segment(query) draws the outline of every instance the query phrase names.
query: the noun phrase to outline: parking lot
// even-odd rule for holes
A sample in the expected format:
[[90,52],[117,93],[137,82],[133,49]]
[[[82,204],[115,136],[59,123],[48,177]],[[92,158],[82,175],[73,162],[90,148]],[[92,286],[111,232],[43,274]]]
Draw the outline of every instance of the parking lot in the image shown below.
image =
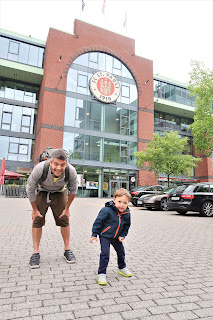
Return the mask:
[[99,244],[89,244],[92,225],[96,216],[106,200],[93,198],[76,198],[71,206],[71,247],[77,259],[76,263],[69,265],[63,258],[63,243],[59,230],[55,225],[50,211],[48,211],[46,223],[43,232],[40,250],[41,256],[41,268],[31,270],[28,265],[30,256],[32,252],[31,227],[31,206],[27,199],[16,199],[0,198],[0,316],[1,320],[19,319],[34,320],[64,320],[73,319],[96,320],[128,320],[132,319],[153,320],[166,320],[213,319],[213,218],[203,218],[196,214],[190,213],[184,216],[170,211],[150,211],[130,205],[132,216],[132,224],[128,235],[124,242],[127,266],[134,273],[130,279],[118,275],[115,252],[111,249],[111,258],[107,272],[107,286],[101,287],[96,282],[100,250]]

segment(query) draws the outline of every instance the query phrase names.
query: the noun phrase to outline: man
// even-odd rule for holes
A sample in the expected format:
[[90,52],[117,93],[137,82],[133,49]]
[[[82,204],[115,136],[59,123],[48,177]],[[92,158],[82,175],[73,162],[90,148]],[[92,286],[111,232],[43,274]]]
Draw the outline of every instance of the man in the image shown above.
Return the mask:
[[[32,234],[34,251],[29,263],[30,268],[38,268],[40,265],[40,261],[39,246],[42,233],[42,227],[45,223],[45,214],[50,206],[54,216],[56,225],[61,227],[61,232],[64,243],[64,257],[69,264],[75,262],[75,257],[70,249],[69,244],[70,235],[69,218],[70,215],[69,208],[76,195],[78,187],[77,173],[74,167],[67,163],[67,152],[61,148],[53,152],[46,178],[44,181],[40,181],[44,170],[45,160],[35,166],[28,180],[26,189],[28,197],[32,207]],[[66,166],[68,166],[69,176],[68,181],[69,195],[67,200],[65,188],[65,172]],[[39,190],[38,189],[38,184],[40,185]]]

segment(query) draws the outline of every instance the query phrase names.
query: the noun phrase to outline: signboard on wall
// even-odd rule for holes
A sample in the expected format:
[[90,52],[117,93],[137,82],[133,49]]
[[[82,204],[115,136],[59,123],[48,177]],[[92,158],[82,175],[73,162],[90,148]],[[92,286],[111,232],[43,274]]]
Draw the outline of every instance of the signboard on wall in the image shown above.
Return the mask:
[[86,189],[98,189],[98,182],[91,181],[87,181],[86,184]]
[[83,179],[83,174],[77,174],[78,183],[78,187],[85,187],[86,183],[85,184],[85,179]]
[[90,90],[96,99],[104,103],[111,103],[115,101],[116,101],[120,94],[120,85],[118,81],[115,76],[108,72],[102,71],[98,72],[97,72],[91,77],[89,87],[90,85]]
[[109,183],[105,182],[103,184],[103,190],[106,190],[104,191],[108,190],[108,184]]

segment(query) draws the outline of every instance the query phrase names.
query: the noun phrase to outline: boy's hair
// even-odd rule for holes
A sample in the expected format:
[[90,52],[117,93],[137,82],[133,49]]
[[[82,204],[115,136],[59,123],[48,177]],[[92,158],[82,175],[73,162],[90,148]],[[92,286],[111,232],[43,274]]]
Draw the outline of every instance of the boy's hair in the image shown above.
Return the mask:
[[126,196],[130,202],[131,196],[127,189],[123,188],[120,188],[116,190],[113,195],[114,198],[119,197]]
[[67,163],[68,158],[68,154],[67,151],[66,151],[63,149],[58,149],[54,151],[51,156],[51,162],[52,162],[54,158],[61,160],[65,160]]

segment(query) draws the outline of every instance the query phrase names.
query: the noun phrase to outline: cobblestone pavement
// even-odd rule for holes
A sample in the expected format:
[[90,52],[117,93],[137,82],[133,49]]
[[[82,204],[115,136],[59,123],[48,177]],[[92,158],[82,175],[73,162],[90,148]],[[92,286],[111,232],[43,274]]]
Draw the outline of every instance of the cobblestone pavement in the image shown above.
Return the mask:
[[31,270],[28,265],[32,251],[31,228],[31,206],[27,199],[12,199],[0,198],[0,320],[14,319],[37,320],[66,320],[70,319],[97,320],[127,320],[131,319],[154,320],[170,320],[213,319],[213,218],[201,218],[197,214],[179,215],[174,212],[148,211],[130,206],[132,214],[132,224],[129,234],[125,240],[126,258],[127,265],[134,275],[130,279],[117,274],[115,250],[111,250],[111,258],[107,272],[108,286],[100,287],[96,281],[100,250],[99,243],[90,245],[89,240],[93,222],[99,210],[104,204],[106,199],[88,198],[84,199],[76,198],[71,207],[71,247],[78,261],[74,264],[67,264],[63,257],[63,244],[59,228],[55,226],[51,211],[48,211],[46,225],[43,229],[41,245],[41,265],[39,269]]

